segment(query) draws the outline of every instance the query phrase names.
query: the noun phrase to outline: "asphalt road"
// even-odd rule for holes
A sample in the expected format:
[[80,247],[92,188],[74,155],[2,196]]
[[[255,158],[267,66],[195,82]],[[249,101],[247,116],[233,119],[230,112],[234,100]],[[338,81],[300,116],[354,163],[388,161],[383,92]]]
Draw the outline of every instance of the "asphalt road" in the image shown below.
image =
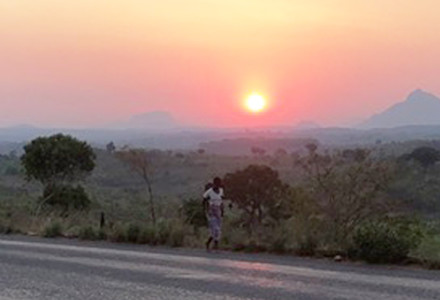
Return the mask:
[[256,255],[225,253],[207,253],[197,250],[169,249],[99,243],[19,237],[0,236],[0,300],[23,299],[43,300],[98,299],[182,299],[186,300],[228,299],[233,300],[256,299],[396,299],[440,299],[440,272],[393,267],[366,266],[361,264],[337,263],[322,260],[306,259],[266,255]]

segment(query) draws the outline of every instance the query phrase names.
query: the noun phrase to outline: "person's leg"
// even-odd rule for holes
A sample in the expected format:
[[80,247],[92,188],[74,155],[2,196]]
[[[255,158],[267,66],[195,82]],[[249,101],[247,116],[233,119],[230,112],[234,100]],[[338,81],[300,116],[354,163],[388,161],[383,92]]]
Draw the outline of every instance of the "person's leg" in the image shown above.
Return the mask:
[[211,216],[208,217],[208,222],[210,234],[210,236],[207,241],[206,244],[206,248],[208,252],[210,250],[210,246],[213,240],[214,240],[215,234],[215,221],[213,217]]
[[213,235],[214,245],[214,249],[218,249],[219,245],[219,241],[221,236],[221,220],[220,218],[216,218]]
[[206,244],[206,250],[209,251],[210,249],[210,245],[213,240],[213,238],[214,237],[210,236],[207,241]]

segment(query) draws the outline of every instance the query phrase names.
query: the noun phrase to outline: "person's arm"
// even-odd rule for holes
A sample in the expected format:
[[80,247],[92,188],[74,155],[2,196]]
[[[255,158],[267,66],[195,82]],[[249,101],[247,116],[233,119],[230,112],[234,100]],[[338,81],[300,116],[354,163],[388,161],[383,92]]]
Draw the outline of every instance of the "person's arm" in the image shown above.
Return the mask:
[[221,211],[221,217],[224,217],[224,204],[223,202],[225,198],[224,191],[224,190],[225,189],[221,188],[220,193],[222,200],[221,207],[220,205]]
[[210,189],[208,189],[203,195],[203,207],[205,215],[207,215],[209,210],[209,195]]

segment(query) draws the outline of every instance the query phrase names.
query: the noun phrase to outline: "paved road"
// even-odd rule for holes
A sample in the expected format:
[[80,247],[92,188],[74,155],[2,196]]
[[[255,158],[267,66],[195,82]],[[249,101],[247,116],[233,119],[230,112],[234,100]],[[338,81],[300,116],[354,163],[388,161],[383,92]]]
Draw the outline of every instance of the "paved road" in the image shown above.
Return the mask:
[[108,299],[180,299],[187,300],[228,299],[233,300],[256,299],[397,299],[440,299],[440,272],[408,269],[393,267],[376,267],[315,260],[265,255],[253,255],[226,253],[209,254],[196,250],[179,250],[60,240],[46,240],[34,238],[0,236],[0,300],[31,299],[35,300]]

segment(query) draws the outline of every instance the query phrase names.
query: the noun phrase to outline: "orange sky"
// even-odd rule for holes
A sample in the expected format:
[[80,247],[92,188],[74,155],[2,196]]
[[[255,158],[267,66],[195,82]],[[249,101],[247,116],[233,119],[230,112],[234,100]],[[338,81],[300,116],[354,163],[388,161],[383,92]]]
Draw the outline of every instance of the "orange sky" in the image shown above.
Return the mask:
[[[0,126],[25,123],[46,126],[98,126],[127,118],[131,115],[156,110],[170,111],[181,123],[214,126],[292,125],[303,120],[313,120],[324,125],[343,125],[358,121],[402,99],[415,88],[422,88],[440,95],[440,2],[432,0],[371,0],[367,1],[345,0],[184,0],[80,0],[70,1],[48,0],[0,0]],[[270,100],[270,108],[266,113],[252,116],[243,111],[242,104],[246,95],[256,90]]]

